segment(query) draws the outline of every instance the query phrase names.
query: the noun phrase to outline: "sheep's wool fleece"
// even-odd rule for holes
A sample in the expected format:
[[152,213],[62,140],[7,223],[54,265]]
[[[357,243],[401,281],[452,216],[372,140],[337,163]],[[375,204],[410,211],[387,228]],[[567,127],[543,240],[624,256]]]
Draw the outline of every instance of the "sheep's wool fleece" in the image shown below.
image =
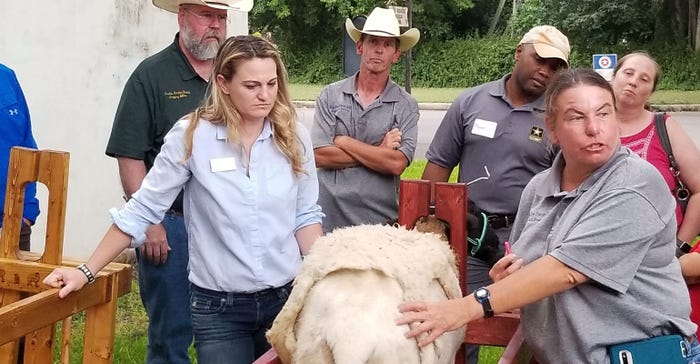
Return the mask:
[[[283,363],[291,363],[297,342],[295,331],[295,324],[309,292],[316,283],[330,273],[341,270],[376,270],[397,281],[403,291],[405,301],[420,301],[429,299],[425,293],[430,291],[429,287],[437,282],[443,289],[448,300],[462,297],[456,265],[455,255],[447,243],[434,234],[409,231],[404,228],[380,225],[364,225],[338,229],[318,239],[305,259],[295,280],[293,289],[287,302],[275,320],[272,327],[267,333],[268,340],[276,351]],[[435,342],[420,349],[421,363],[433,362],[426,356],[434,356],[435,352],[440,351],[440,357],[450,356],[452,358],[464,338],[464,329],[442,334]]]

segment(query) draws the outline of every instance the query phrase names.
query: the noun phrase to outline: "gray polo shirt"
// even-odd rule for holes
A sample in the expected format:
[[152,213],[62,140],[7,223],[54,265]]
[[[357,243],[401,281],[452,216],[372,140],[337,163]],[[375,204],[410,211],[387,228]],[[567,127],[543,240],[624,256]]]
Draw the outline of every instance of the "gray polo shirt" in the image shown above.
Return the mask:
[[468,186],[469,198],[484,210],[495,214],[515,214],[522,191],[525,186],[535,174],[551,166],[554,155],[545,127],[543,97],[531,103],[514,108],[505,94],[505,82],[511,75],[506,75],[501,79],[466,90],[452,103],[441,123],[426,154],[427,160],[442,167],[451,169],[460,164],[458,182],[469,182],[486,175],[485,166],[490,174],[489,180],[481,180]]
[[[399,149],[406,157],[409,164],[413,159],[417,137],[418,105],[414,98],[390,79],[382,94],[366,108],[361,107],[355,85],[357,74],[325,87],[318,98],[311,135],[314,148],[333,145],[333,138],[338,135],[346,135],[370,145],[379,145],[388,131],[397,127],[402,133],[402,140]],[[318,169],[319,191],[319,202],[326,216],[322,222],[325,233],[340,227],[364,224],[383,223],[398,216],[398,188],[399,176],[378,173],[362,166],[342,169]]]
[[668,192],[668,188],[657,170],[626,148],[619,148],[609,161],[572,192],[560,191],[560,178],[564,163],[562,155],[558,155],[552,168],[535,176],[524,191],[512,233],[513,251],[529,263],[547,254],[590,278],[589,282],[523,307],[521,316],[526,340],[539,362],[554,363],[609,363],[605,347],[613,344],[670,334],[693,335],[697,327],[689,320],[690,308],[689,296],[675,254],[675,202]]

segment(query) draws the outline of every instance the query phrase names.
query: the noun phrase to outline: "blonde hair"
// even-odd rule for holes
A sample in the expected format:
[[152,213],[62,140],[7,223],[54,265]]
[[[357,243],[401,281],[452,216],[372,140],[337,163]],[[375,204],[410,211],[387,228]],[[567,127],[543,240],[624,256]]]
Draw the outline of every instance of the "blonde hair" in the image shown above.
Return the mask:
[[279,149],[289,160],[295,174],[306,173],[302,167],[303,159],[303,146],[297,133],[296,124],[296,115],[294,107],[289,96],[287,73],[279,52],[275,45],[261,37],[245,35],[228,38],[221,46],[215,59],[212,73],[204,101],[201,106],[189,115],[190,123],[185,133],[186,160],[191,157],[193,145],[193,135],[200,118],[208,121],[213,124],[222,124],[226,126],[228,140],[235,143],[239,142],[241,115],[231,101],[229,96],[223,93],[217,84],[216,79],[219,74],[229,82],[234,75],[238,66],[244,62],[256,58],[270,58],[275,61],[278,87],[276,100],[268,116],[272,129],[274,142]]

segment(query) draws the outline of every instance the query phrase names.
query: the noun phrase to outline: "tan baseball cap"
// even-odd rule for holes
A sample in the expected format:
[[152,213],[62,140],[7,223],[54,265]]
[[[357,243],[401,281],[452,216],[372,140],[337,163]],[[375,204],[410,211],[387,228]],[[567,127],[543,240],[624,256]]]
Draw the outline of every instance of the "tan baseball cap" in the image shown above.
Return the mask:
[[534,27],[525,34],[519,43],[519,44],[532,44],[537,54],[543,58],[558,58],[564,61],[568,65],[568,59],[570,52],[570,45],[567,37],[556,28],[553,26],[544,25]]

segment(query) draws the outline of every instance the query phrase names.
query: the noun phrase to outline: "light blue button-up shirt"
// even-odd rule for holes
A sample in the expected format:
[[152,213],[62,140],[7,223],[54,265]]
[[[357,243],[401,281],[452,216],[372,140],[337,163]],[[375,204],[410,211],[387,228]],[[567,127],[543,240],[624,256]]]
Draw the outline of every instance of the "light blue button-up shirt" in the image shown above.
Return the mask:
[[[137,247],[144,243],[147,227],[160,222],[180,190],[184,187],[184,213],[189,242],[189,280],[199,287],[226,292],[253,292],[283,285],[294,278],[301,263],[300,251],[294,233],[301,228],[322,221],[323,214],[318,203],[318,184],[312,145],[308,131],[301,123],[297,124],[298,135],[303,145],[303,168],[307,174],[295,175],[287,158],[277,147],[273,140],[271,125],[266,119],[262,133],[253,144],[249,162],[241,145],[228,142],[225,127],[201,119],[194,133],[192,156],[185,161],[185,132],[190,120],[185,118],[177,122],[165,138],[165,143],[140,188],[122,210],[111,209],[112,220],[121,230],[133,237],[132,246]],[[246,175],[246,162],[249,166]]]

